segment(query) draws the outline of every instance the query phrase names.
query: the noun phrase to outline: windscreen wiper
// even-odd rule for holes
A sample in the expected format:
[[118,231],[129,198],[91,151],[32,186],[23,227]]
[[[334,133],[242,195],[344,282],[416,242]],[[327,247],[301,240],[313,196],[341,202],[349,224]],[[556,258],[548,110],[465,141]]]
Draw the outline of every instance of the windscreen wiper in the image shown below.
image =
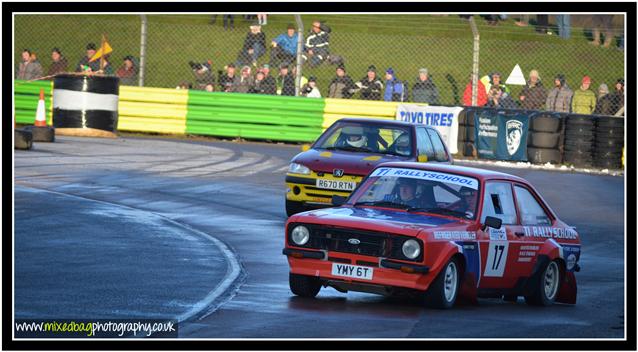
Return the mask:
[[353,205],[356,206],[363,206],[361,205],[388,207],[402,209],[408,209],[409,207],[405,205],[402,204],[389,201],[367,201],[365,202],[358,202]]

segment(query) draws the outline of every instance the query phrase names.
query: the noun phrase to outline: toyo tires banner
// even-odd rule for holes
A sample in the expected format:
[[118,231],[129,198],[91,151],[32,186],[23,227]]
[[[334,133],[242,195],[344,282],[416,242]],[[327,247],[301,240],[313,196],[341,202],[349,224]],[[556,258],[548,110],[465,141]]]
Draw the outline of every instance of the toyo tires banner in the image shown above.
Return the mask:
[[511,112],[495,110],[481,110],[476,112],[474,116],[475,122],[475,138],[479,158],[502,160],[527,161],[527,144],[529,125],[529,116],[519,112]]
[[461,107],[425,106],[410,104],[399,104],[397,107],[396,120],[419,124],[427,125],[435,127],[442,137],[452,155],[457,153],[458,126],[459,124],[458,119],[459,113],[464,109]]

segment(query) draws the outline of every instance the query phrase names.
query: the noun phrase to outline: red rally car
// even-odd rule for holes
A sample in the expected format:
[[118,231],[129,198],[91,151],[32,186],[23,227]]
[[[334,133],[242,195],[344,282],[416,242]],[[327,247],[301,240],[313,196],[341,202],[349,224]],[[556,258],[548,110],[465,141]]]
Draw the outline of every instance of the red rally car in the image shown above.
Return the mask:
[[426,305],[437,308],[451,308],[459,295],[474,303],[478,297],[501,297],[507,300],[516,300],[520,295],[531,305],[550,305],[556,302],[575,304],[577,289],[574,272],[579,271],[580,241],[578,233],[559,219],[532,185],[520,177],[492,171],[450,165],[407,162],[393,162],[380,165],[366,177],[342,206],[295,214],[286,222],[284,255],[288,257],[290,268],[289,282],[291,291],[298,296],[315,297],[322,287],[330,286],[341,292],[350,290],[388,295],[401,290],[419,293]]

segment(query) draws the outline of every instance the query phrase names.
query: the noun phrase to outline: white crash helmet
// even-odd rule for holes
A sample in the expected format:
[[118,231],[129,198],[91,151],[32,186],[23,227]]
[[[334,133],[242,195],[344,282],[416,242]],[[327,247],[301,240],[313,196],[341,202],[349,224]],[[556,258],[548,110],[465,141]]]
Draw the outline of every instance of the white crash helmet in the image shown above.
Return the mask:
[[367,138],[363,134],[363,128],[356,126],[348,126],[343,128],[342,133],[347,135],[346,142],[349,145],[353,147],[360,148],[364,146],[367,142]]
[[410,150],[410,139],[408,134],[406,133],[402,133],[397,139],[395,143],[395,149],[397,153],[404,155],[409,155],[411,151]]

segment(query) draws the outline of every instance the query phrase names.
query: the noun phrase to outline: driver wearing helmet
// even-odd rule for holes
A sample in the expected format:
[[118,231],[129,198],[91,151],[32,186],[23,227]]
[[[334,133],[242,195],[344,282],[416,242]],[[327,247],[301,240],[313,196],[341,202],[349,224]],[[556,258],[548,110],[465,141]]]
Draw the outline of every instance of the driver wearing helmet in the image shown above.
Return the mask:
[[417,183],[415,179],[407,178],[400,178],[397,180],[398,188],[398,197],[397,202],[411,207],[418,207],[418,200],[416,196]]
[[349,146],[357,148],[364,148],[367,143],[367,139],[365,135],[362,127],[356,126],[347,126],[342,129],[341,135],[345,137],[345,142],[342,143],[342,146]]
[[460,211],[466,214],[466,216],[470,218],[473,217],[477,203],[478,191],[468,187],[462,187],[459,191],[460,200],[456,202],[457,206],[454,206],[452,210]]
[[410,140],[408,132],[404,132],[396,139],[393,145],[393,149],[397,154],[405,156],[409,156],[411,153]]

